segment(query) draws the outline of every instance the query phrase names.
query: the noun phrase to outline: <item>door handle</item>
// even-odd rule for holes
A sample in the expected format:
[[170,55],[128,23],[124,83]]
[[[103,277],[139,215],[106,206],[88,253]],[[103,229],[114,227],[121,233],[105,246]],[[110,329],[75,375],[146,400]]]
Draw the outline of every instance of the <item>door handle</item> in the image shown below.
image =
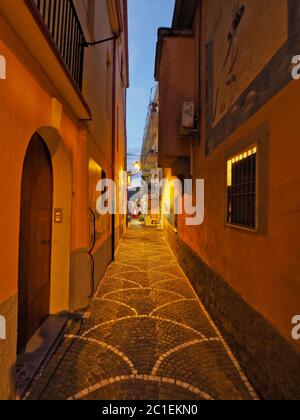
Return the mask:
[[44,240],[40,242],[42,243],[40,244],[45,245],[50,245],[51,244],[51,240]]

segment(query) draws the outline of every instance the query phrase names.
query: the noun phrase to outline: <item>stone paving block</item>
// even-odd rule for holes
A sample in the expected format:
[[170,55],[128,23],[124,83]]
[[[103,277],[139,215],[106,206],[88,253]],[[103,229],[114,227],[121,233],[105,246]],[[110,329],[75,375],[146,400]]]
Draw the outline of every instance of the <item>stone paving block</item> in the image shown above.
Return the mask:
[[49,363],[39,377],[33,384],[27,399],[138,400],[192,400],[211,399],[246,400],[255,397],[255,393],[233,356],[224,345],[218,332],[199,303],[198,298],[174,258],[161,232],[153,229],[130,229],[125,237],[121,242],[115,262],[111,264],[104,276],[88,311],[90,316],[81,323],[75,322],[65,332],[65,338]]

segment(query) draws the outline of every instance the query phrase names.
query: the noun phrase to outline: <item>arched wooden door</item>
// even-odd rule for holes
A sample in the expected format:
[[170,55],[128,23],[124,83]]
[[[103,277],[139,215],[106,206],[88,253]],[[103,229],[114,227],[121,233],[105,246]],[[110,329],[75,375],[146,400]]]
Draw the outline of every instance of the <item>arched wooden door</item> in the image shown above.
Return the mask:
[[24,348],[30,339],[48,316],[50,308],[50,282],[51,248],[53,201],[53,178],[51,158],[47,146],[39,135],[35,134],[29,144],[25,158],[22,178],[20,224],[19,261],[19,303],[18,326],[18,352]]

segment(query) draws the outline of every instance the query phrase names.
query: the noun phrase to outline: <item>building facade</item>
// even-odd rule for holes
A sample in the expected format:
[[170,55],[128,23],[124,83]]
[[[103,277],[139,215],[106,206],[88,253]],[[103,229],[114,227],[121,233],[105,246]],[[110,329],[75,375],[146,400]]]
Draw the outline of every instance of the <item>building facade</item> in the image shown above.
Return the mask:
[[300,2],[276,0],[264,0],[246,0],[237,6],[237,2],[229,0],[176,0],[172,28],[159,29],[155,73],[159,86],[160,103],[158,161],[168,179],[179,178],[205,179],[205,220],[200,226],[185,226],[185,215],[174,215],[171,221],[165,218],[164,229],[169,242],[200,297],[228,340],[256,388],[263,398],[300,398],[300,342],[292,338],[292,320],[300,310],[300,235],[299,202],[300,192],[298,124],[297,104],[300,93],[300,83],[292,77],[292,59],[300,52],[300,37],[296,29],[300,21]]
[[[144,135],[140,161],[141,161],[142,180],[145,181],[142,202],[142,206],[145,211],[146,209],[145,222],[146,226],[158,226],[161,217],[160,213],[159,202],[156,196],[155,186],[161,179],[161,173],[158,167],[158,126],[159,104],[159,94],[158,85],[151,90],[150,101],[147,114]],[[155,198],[157,203],[155,205]]]
[[152,171],[157,171],[158,159],[158,115],[159,105],[158,90],[158,86],[151,92],[151,96],[146,120],[143,142],[141,153],[141,168],[143,179],[150,184],[152,176]]
[[0,182],[1,199],[0,246],[1,257],[0,272],[0,316],[6,332],[0,336],[0,399],[15,398],[15,370],[17,353],[22,350],[49,314],[53,315],[72,312],[86,307],[117,247],[119,240],[126,228],[126,216],[98,216],[96,209],[96,202],[101,192],[97,191],[97,183],[103,178],[113,178],[119,183],[119,170],[126,170],[126,91],[128,80],[127,2],[114,0],[66,0],[58,2],[49,0],[0,0],[0,63],[1,67],[0,94],[0,166],[2,175]]

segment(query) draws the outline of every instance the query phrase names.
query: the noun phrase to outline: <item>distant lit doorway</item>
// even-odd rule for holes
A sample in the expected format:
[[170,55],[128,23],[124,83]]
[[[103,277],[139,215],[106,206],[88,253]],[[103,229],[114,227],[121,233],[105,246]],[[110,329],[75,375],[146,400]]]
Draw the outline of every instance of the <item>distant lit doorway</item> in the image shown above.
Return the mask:
[[20,227],[19,256],[19,302],[18,325],[18,353],[23,349],[50,313],[50,285],[51,263],[52,231],[53,196],[53,173],[50,153],[42,138],[36,133],[30,141],[25,157],[22,177],[21,196]]

